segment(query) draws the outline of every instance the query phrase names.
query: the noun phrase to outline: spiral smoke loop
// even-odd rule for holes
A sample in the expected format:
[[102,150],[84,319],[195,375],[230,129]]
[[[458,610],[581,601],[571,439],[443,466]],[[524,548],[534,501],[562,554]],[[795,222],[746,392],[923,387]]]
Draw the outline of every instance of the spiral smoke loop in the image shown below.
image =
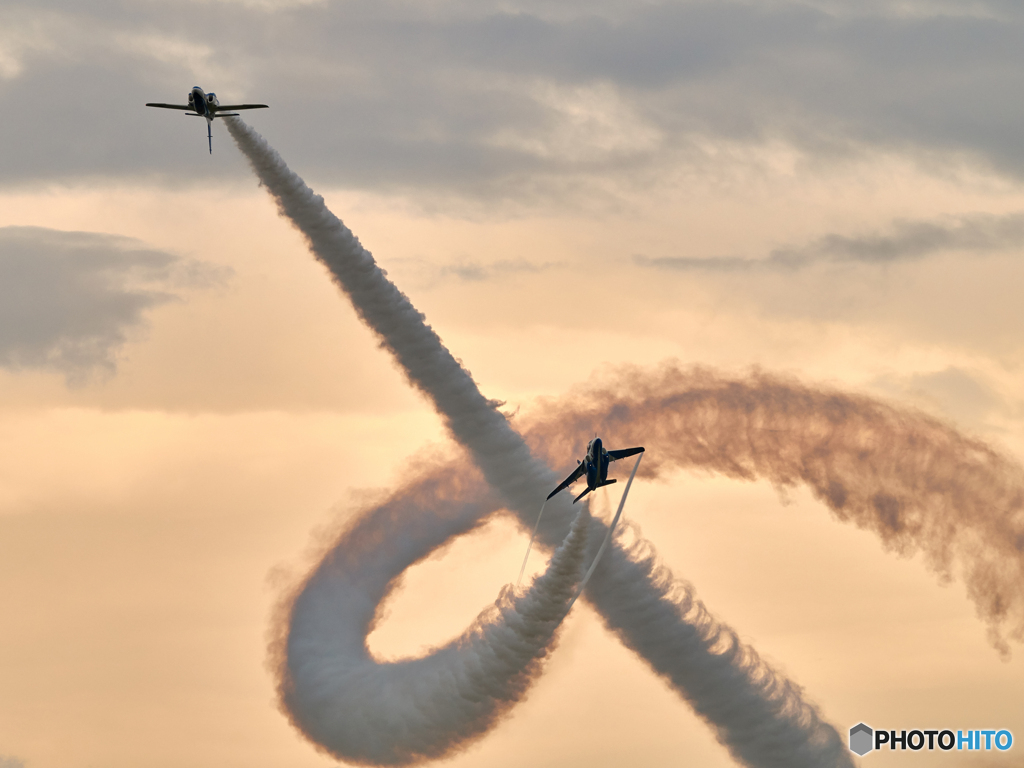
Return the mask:
[[[501,509],[512,511],[527,530],[533,525],[539,501],[561,477],[549,468],[579,451],[574,436],[599,432],[611,442],[648,446],[647,477],[677,468],[699,468],[742,479],[765,478],[782,487],[803,483],[840,519],[874,531],[894,550],[924,552],[930,565],[943,576],[956,572],[964,579],[997,648],[1024,637],[1024,477],[1019,466],[930,418],[864,398],[760,374],[732,381],[703,370],[626,371],[607,386],[593,385],[580,397],[543,404],[521,435],[480,391],[471,377],[353,235],[259,135],[237,118],[226,118],[229,131],[282,212],[303,233],[312,251],[416,388],[428,397],[468,457],[423,470],[383,503],[366,510],[343,532],[285,606],[272,649],[282,706],[294,725],[321,749],[344,761],[391,766],[446,756],[479,738],[524,695],[556,640],[562,607],[571,599],[581,563],[591,562],[606,532],[602,523],[574,510],[565,495],[552,499],[537,534],[539,544],[554,552],[546,573],[521,595],[510,588],[457,640],[420,658],[390,663],[374,660],[365,645],[379,607],[405,569]],[[771,667],[729,627],[713,617],[687,584],[675,578],[641,539],[628,550],[614,540],[583,593],[612,633],[647,662],[705,720],[738,763],[761,768],[853,766],[844,742],[797,686]]]

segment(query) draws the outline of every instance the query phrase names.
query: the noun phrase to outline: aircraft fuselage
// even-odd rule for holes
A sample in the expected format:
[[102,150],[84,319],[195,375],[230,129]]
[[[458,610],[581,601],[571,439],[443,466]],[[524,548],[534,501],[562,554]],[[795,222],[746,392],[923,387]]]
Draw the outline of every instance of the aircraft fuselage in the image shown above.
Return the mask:
[[610,461],[600,438],[594,438],[588,446],[586,457],[586,475],[587,485],[590,490],[596,489],[607,481],[609,465]]
[[188,115],[205,117],[208,127],[208,144],[210,153],[212,153],[212,124],[214,119],[218,117],[235,117],[239,115],[233,110],[242,110],[266,108],[268,105],[258,104],[242,104],[225,106],[221,104],[214,93],[205,93],[201,87],[195,85],[187,96],[187,104],[183,105],[150,102],[145,106],[184,111]]
[[188,105],[194,110],[196,114],[204,117],[211,123],[213,119],[213,112],[208,105],[210,104],[217,105],[216,95],[214,93],[206,94],[201,87],[195,85],[188,95]]
[[586,454],[582,461],[578,461],[576,469],[548,495],[549,499],[581,478],[586,477],[587,488],[574,499],[574,503],[596,489],[617,482],[608,478],[609,463],[626,457],[636,455],[644,451],[644,447],[610,450],[605,449],[600,438],[595,437],[588,444]]

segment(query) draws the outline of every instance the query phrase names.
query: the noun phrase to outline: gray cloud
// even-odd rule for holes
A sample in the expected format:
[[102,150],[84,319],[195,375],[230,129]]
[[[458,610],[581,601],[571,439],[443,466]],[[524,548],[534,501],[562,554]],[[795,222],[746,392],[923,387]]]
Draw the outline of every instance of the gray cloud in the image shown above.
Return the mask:
[[600,175],[637,180],[698,149],[694,136],[752,143],[781,138],[820,158],[870,147],[913,153],[965,153],[1003,173],[1024,177],[1024,147],[1019,140],[1024,104],[1008,95],[1024,91],[1024,10],[1013,4],[803,2],[563,3],[370,3],[262,4],[157,0],[143,4],[15,0],[0,11],[0,97],[24,116],[0,124],[0,142],[17,149],[0,157],[0,176],[7,185],[93,177],[158,177],[187,184],[218,178],[244,179],[245,169],[221,132],[212,158],[204,153],[201,122],[141,107],[148,100],[178,100],[196,82],[230,99],[261,99],[273,108],[251,118],[296,166],[310,168],[314,182],[378,189],[423,188],[518,199],[570,179]]
[[855,235],[828,234],[805,246],[772,250],[765,258],[724,257],[720,258],[659,257],[635,256],[635,262],[643,266],[682,270],[730,271],[763,270],[794,270],[820,262],[880,264],[917,260],[934,254],[960,252],[980,254],[1024,248],[1024,212],[1005,215],[980,215],[952,218],[941,221],[895,221],[886,234],[871,233]]
[[25,768],[25,764],[22,760],[12,757],[0,755],[0,768]]
[[186,262],[166,252],[147,249],[131,238],[99,233],[68,232],[32,227],[0,227],[0,366],[10,369],[47,368],[64,372],[74,382],[95,369],[114,370],[118,351],[129,338],[143,329],[146,311],[177,298],[175,289],[206,284],[224,279],[224,272],[202,264]]
[[481,281],[505,277],[515,274],[535,274],[564,265],[554,262],[547,262],[539,264],[529,262],[521,259],[515,260],[501,260],[491,263],[485,263],[473,261],[462,261],[454,265],[443,266],[439,270],[440,277],[454,276],[467,281]]

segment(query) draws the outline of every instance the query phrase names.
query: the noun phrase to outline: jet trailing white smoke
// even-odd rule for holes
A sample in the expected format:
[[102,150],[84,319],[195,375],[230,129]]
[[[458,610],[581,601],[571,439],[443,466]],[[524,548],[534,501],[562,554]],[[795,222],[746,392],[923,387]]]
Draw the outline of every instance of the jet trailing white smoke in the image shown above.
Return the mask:
[[[608,549],[586,595],[608,623],[688,700],[715,730],[720,741],[743,763],[766,768],[817,768],[852,764],[838,733],[802,697],[800,689],[769,668],[750,647],[740,645],[734,632],[714,622],[704,608],[679,604],[673,579],[613,545]],[[525,525],[532,524],[537,502],[559,478],[537,458],[500,412],[480,392],[469,373],[458,363],[411,303],[390,281],[357,239],[257,133],[237,118],[228,118],[229,131],[282,212],[304,234],[315,257],[324,264],[364,320],[396,358],[412,383],[430,398],[456,440],[468,449],[488,484]],[[338,739],[325,739],[323,721],[335,722],[361,707],[360,692],[327,682],[346,672],[333,663],[297,678],[297,670],[306,670],[306,652],[314,645],[333,641],[321,623],[300,610],[306,591],[297,596],[283,643],[280,666],[282,700],[293,722],[312,740],[341,759],[388,763],[393,753],[407,754],[409,762],[427,754],[419,745],[434,736],[412,730],[412,723],[387,719],[367,736],[381,744],[402,744],[370,757],[367,750]],[[573,514],[566,497],[553,498],[537,538],[551,548],[565,539]],[[353,599],[343,584],[317,606],[330,617],[333,601]],[[452,732],[447,751],[458,748],[463,733],[479,732],[475,726]],[[450,714],[437,712],[436,732],[443,729]],[[348,546],[344,536],[335,551],[344,556]],[[325,701],[322,691],[330,690],[341,698]],[[314,574],[306,590],[319,583]],[[418,558],[431,551],[424,546]]]
[[[458,640],[422,658],[391,665],[374,661],[364,643],[379,605],[406,567],[503,507],[513,511],[528,531],[534,524],[538,502],[559,479],[488,400],[408,300],[390,281],[352,234],[258,134],[235,117],[225,121],[262,182],[366,322],[398,360],[411,383],[431,399],[455,439],[467,449],[482,478],[464,461],[424,473],[382,505],[366,510],[337,541],[285,607],[273,648],[282,704],[294,724],[314,742],[342,760],[395,765],[449,754],[485,731],[526,691],[555,635],[549,612],[565,593],[581,545],[587,549],[582,562],[591,562],[607,529],[591,519],[585,544],[566,496],[550,500],[537,540],[556,553],[544,578],[524,598],[508,592]],[[991,594],[990,623],[1024,615],[1019,598],[1006,602],[1005,585],[1021,572],[1023,486],[1018,468],[923,417],[859,399],[764,378],[732,383],[705,374],[697,393],[683,374],[661,379],[633,372],[639,400],[608,399],[609,409],[587,413],[552,404],[526,435],[533,447],[573,455],[570,436],[590,433],[600,423],[608,440],[647,444],[651,457],[648,474],[673,466],[701,467],[743,478],[765,477],[780,484],[806,482],[840,517],[877,530],[882,521],[908,541],[927,529],[931,538],[921,545],[938,566],[959,557],[979,605]],[[656,562],[651,545],[641,541],[628,551],[613,539],[584,594],[622,641],[645,659],[706,720],[736,760],[749,766],[788,768],[853,765],[843,742],[796,686],[768,666],[733,630],[714,619],[689,587]],[[999,563],[980,564],[967,553],[951,554],[946,521],[960,503],[980,512],[992,501],[1004,503],[1005,515],[994,528],[973,518],[967,522],[984,541],[995,532],[1010,534],[1015,550],[1001,549]],[[923,521],[936,508],[948,515],[938,527]],[[971,483],[952,479],[958,469],[971,470]],[[999,490],[984,492],[988,480]]]

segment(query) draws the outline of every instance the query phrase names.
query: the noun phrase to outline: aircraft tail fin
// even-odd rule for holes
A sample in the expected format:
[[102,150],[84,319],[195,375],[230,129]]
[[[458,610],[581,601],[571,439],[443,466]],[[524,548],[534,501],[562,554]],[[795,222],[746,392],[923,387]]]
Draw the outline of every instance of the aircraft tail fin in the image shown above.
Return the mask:
[[581,499],[588,493],[598,488],[613,484],[618,481],[615,479],[610,479],[596,486],[595,489],[592,489],[588,487],[578,496],[573,501],[574,504]]

